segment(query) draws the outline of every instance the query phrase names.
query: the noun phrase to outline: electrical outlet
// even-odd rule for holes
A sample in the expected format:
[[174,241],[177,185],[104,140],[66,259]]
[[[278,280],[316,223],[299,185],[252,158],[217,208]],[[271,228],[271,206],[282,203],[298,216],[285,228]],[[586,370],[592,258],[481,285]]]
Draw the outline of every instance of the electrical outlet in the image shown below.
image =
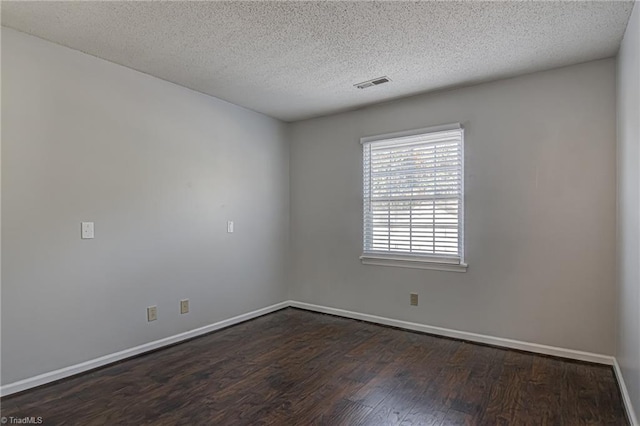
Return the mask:
[[93,239],[94,237],[94,222],[81,222],[81,238],[84,239]]
[[154,321],[157,320],[157,306],[151,306],[147,308],[147,316],[148,322]]
[[410,305],[415,306],[419,305],[418,304],[418,294],[416,293],[411,293],[410,296]]
[[180,301],[180,312],[181,314],[185,314],[189,312],[189,301],[188,299],[184,299]]

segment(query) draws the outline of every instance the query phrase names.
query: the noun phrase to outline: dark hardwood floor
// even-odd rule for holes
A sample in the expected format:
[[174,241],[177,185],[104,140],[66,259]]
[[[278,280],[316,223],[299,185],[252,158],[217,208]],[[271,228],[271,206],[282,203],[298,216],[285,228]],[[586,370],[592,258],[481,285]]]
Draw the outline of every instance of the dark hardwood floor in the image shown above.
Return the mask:
[[610,367],[570,361],[478,345],[289,308],[190,341],[1,400],[2,417],[42,416],[44,424],[105,425],[153,424],[158,425],[305,425],[314,424],[337,425],[627,425],[616,382]]

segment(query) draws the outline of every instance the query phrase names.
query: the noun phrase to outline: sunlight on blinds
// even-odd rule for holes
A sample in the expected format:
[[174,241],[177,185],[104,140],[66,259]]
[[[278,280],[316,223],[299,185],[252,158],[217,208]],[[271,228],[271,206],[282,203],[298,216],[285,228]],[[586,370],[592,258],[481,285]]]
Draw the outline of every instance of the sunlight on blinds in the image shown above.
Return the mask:
[[461,260],[463,250],[462,243],[463,152],[463,129],[440,131],[363,143],[364,159],[363,165],[364,177],[364,254],[399,254],[453,259]]

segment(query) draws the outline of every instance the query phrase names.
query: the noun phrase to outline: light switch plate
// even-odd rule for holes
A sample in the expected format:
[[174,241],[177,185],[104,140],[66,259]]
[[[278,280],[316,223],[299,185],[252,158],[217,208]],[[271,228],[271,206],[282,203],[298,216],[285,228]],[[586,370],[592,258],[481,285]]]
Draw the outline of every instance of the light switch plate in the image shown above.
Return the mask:
[[84,239],[93,239],[94,237],[94,222],[81,222],[81,238]]
[[234,231],[234,222],[232,221],[228,221],[227,224],[227,232],[229,233],[233,233]]
[[180,301],[180,312],[181,314],[185,314],[189,312],[189,301],[188,299],[184,299]]

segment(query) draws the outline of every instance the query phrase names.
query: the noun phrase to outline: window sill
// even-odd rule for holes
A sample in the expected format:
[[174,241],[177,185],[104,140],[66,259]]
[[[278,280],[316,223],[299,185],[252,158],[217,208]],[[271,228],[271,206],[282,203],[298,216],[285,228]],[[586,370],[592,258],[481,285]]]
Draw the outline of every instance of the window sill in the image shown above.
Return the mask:
[[360,257],[362,264],[369,265],[385,266],[409,268],[425,269],[454,272],[466,272],[468,265],[464,263],[461,264],[457,263],[440,262],[436,260],[410,257],[400,257],[380,255],[375,255],[365,254]]

